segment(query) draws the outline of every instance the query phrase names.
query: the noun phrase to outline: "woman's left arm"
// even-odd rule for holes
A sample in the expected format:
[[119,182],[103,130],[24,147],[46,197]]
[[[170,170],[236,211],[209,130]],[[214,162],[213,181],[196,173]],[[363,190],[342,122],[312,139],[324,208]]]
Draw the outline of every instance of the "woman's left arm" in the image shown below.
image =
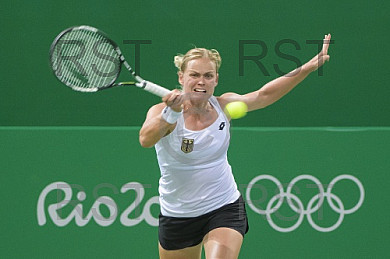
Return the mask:
[[275,79],[266,84],[258,90],[244,95],[240,95],[232,93],[227,93],[219,97],[226,103],[234,101],[241,101],[245,102],[248,106],[248,111],[251,111],[263,108],[272,104],[280,99],[289,92],[297,85],[307,77],[311,72],[315,71],[327,61],[329,60],[328,49],[331,37],[331,34],[325,35],[322,49],[319,54],[314,57],[309,61],[300,67],[296,69],[285,75]]

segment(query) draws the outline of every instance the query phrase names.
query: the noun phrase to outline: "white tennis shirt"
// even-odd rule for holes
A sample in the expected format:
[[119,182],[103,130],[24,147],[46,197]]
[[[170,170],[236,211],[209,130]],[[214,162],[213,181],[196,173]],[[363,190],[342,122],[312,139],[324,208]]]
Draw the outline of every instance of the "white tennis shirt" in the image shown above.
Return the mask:
[[233,176],[232,171],[227,159],[227,154],[230,138],[230,125],[216,98],[213,95],[209,100],[210,104],[214,107],[218,114],[216,121],[206,128],[199,131],[195,131],[186,129],[183,114],[179,117],[177,124],[173,132],[159,140],[155,145],[161,176],[159,183],[160,203],[162,215],[174,217],[194,217],[199,216],[235,201],[239,198],[240,194]]

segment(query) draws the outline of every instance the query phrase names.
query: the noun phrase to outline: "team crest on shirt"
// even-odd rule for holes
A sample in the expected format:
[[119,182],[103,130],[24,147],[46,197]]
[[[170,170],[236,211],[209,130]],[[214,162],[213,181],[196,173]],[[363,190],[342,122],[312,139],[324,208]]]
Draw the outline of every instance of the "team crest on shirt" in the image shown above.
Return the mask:
[[194,139],[190,139],[184,138],[182,140],[181,150],[185,153],[189,153],[193,151],[194,141]]

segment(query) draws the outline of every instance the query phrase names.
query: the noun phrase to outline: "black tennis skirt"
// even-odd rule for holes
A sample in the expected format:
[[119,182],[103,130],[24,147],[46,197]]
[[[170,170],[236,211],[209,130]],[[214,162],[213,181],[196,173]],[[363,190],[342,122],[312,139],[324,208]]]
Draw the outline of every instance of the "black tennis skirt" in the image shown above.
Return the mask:
[[244,236],[248,232],[249,228],[244,199],[240,196],[234,203],[228,204],[206,214],[196,217],[188,217],[182,218],[163,216],[160,212],[159,219],[159,241],[162,247],[167,250],[175,250],[193,246],[200,244],[207,233],[216,228],[224,227],[234,229]]

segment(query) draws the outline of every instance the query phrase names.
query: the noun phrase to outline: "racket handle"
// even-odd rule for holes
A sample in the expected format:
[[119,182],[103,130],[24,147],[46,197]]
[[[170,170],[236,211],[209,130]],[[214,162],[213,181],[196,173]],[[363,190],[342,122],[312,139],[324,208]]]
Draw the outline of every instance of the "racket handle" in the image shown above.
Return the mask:
[[149,92],[158,96],[163,97],[170,93],[171,91],[163,87],[148,81],[144,80],[142,82],[138,83],[135,85]]

